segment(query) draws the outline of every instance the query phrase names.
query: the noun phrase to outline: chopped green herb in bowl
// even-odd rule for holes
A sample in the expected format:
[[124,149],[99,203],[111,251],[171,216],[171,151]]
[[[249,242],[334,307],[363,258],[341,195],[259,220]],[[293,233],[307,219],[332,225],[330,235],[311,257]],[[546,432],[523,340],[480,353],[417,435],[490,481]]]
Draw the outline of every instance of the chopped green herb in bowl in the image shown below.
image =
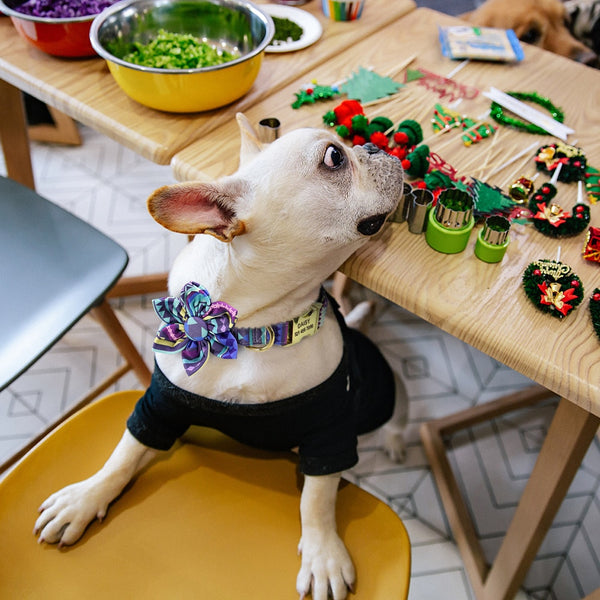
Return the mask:
[[135,49],[121,58],[125,61],[142,66],[169,69],[191,69],[219,65],[233,60],[240,56],[225,50],[218,49],[190,34],[171,33],[161,29],[155,38],[146,44],[134,43]]
[[293,41],[297,41],[300,39],[304,32],[303,28],[293,21],[287,18],[283,18],[272,16],[275,27],[275,33],[271,42],[272,45],[278,45]]

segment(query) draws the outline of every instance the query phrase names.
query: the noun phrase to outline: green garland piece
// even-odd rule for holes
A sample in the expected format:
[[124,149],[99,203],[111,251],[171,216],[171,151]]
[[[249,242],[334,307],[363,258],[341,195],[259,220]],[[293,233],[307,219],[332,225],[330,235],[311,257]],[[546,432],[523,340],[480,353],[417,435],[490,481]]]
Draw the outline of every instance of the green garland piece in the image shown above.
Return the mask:
[[[584,293],[582,282],[568,265],[554,260],[541,259],[537,261],[530,263],[523,274],[522,281],[525,292],[530,301],[541,311],[560,319],[564,318],[581,303]],[[559,291],[563,294],[572,291],[564,300],[566,306],[562,313],[555,304],[542,302],[544,294],[541,288],[545,284],[547,288],[552,284],[559,284]]]
[[600,341],[600,288],[595,288],[591,297],[589,307],[593,326],[596,334]]
[[339,95],[339,91],[329,86],[315,85],[314,87],[300,90],[300,92],[296,93],[296,101],[292,104],[292,108],[296,109],[307,104],[314,104],[318,101],[324,101],[336,96]]
[[[526,131],[532,133],[543,135],[547,135],[549,133],[542,128],[532,123],[527,123],[519,119],[504,114],[503,107],[493,100],[490,109],[490,115],[497,123]],[[511,96],[522,101],[529,101],[539,105],[546,109],[557,122],[564,123],[564,114],[562,110],[554,105],[549,99],[539,95],[535,92],[528,93],[524,92],[506,92]]]
[[[556,226],[546,219],[532,217],[533,223],[537,230],[548,237],[557,238],[572,237],[579,234],[585,230],[590,222],[590,210],[588,205],[579,203],[574,206],[572,215],[569,215],[564,222]],[[531,196],[528,206],[533,215],[539,212],[538,204],[550,205],[550,201],[556,196],[557,190],[555,186],[550,183],[546,183],[536,192]]]

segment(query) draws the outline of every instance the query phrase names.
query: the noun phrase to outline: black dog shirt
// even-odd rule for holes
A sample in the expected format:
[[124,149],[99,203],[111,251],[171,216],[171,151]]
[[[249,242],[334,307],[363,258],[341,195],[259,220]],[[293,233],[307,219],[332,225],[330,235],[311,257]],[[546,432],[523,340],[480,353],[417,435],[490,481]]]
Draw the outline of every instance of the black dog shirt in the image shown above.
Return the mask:
[[357,463],[357,435],[371,431],[386,422],[393,413],[395,388],[393,374],[385,359],[376,346],[363,334],[347,327],[332,301],[332,305],[341,326],[344,343],[343,356],[337,368],[327,380],[313,388],[286,399],[258,404],[244,404],[214,400],[191,393],[173,385],[156,365],[150,386],[136,406],[127,423],[128,430],[140,442],[155,449],[166,450],[192,425],[212,427],[241,442],[261,449],[282,450],[299,447],[300,469],[306,475],[324,475],[341,471]]

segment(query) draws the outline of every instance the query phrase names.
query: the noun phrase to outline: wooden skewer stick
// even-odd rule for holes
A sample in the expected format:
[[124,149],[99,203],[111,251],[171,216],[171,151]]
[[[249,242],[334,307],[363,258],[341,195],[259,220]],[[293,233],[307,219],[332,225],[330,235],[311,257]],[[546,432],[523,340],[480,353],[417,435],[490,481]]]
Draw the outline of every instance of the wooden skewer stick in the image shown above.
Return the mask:
[[489,173],[488,172],[487,178],[488,178],[497,173],[501,171],[505,168],[512,164],[520,158],[525,155],[531,152],[535,147],[539,145],[539,142],[536,141],[526,148],[512,157],[507,161],[503,163],[497,167]]

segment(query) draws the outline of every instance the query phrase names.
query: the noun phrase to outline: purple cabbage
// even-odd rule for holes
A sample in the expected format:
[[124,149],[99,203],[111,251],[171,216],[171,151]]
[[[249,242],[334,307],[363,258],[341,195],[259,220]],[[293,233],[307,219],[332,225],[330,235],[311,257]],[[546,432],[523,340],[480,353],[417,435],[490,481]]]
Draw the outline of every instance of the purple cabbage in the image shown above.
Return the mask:
[[29,0],[14,8],[15,11],[32,16],[47,18],[70,18],[96,15],[109,6],[113,4],[116,0]]

